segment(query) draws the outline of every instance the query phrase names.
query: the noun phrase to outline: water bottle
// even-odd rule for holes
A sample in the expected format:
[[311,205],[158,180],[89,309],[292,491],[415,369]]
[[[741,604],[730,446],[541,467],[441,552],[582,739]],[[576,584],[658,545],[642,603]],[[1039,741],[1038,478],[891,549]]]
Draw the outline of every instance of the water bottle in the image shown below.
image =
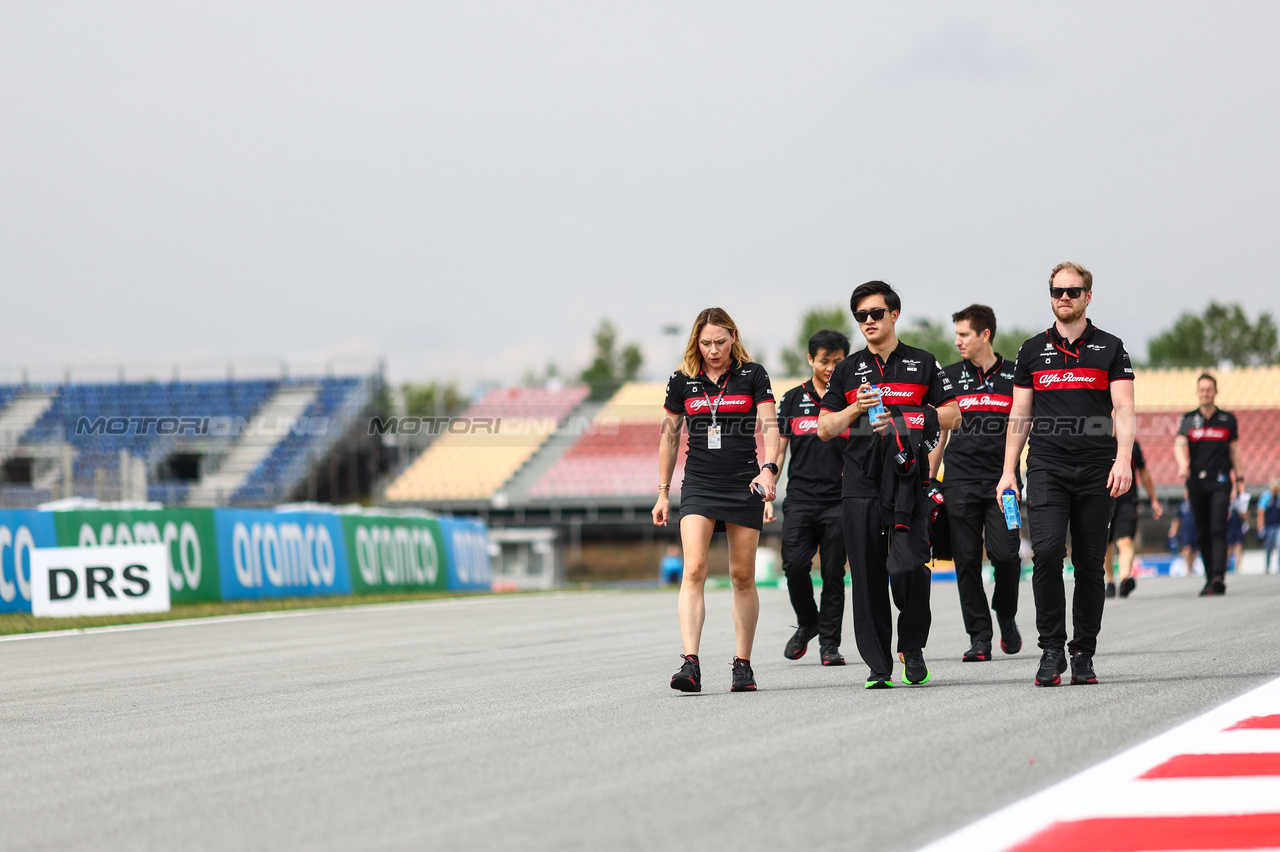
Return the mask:
[[[886,409],[882,402],[878,402],[875,406],[868,410],[867,414],[873,426],[878,418],[887,413]],[[876,385],[870,385],[870,389],[879,393],[879,387]]]
[[1016,493],[1013,489],[1005,489],[1002,493],[1002,505],[1008,530],[1020,529],[1021,525],[1019,508]]

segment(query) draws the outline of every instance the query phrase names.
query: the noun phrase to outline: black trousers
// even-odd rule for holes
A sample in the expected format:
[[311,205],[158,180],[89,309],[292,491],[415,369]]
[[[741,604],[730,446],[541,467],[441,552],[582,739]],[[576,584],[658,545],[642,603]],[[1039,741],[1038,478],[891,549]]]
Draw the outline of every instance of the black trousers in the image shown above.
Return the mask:
[[1205,565],[1206,582],[1223,581],[1227,570],[1227,527],[1232,486],[1229,482],[1222,483],[1206,480],[1192,479],[1187,482],[1189,501],[1195,520],[1201,554]]
[[[800,626],[810,627],[816,624],[821,645],[840,645],[845,598],[845,578],[846,549],[843,531],[841,503],[817,504],[803,504],[787,501],[784,510],[781,549],[782,567],[787,579],[789,596]],[[815,605],[811,569],[814,553],[820,553],[820,568],[822,580],[821,607]]]
[[893,623],[889,600],[891,593],[898,610],[898,651],[917,650],[925,648],[931,623],[929,552],[927,513],[922,490],[908,532],[889,531],[882,525],[878,498],[844,497],[843,502],[844,533],[849,557],[853,625],[859,654],[874,673],[887,675],[893,671],[892,639]]
[[[944,493],[951,532],[952,552],[964,626],[972,642],[991,642],[993,637],[991,609],[1002,619],[1016,616],[1021,571],[1019,531],[1007,528],[1002,506],[994,496],[994,486],[983,494],[979,487],[946,487],[944,482]],[[984,533],[987,554],[993,566],[995,585],[989,609],[981,574]]]
[[1072,612],[1074,637],[1068,645],[1069,652],[1095,653],[1105,599],[1104,561],[1114,500],[1106,487],[1110,466],[1093,465],[1089,466],[1065,466],[1059,470],[1037,469],[1028,471],[1026,488],[1030,537],[1034,555],[1032,584],[1037,613],[1040,649],[1060,648],[1067,643],[1065,590],[1063,577],[1067,532],[1070,525],[1075,584]]

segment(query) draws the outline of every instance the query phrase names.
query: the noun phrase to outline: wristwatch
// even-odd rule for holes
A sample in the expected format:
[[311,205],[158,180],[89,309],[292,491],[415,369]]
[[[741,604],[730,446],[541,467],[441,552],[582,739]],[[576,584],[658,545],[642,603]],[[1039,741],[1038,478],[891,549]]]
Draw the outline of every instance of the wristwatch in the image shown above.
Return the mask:
[[771,462],[767,462],[761,466],[761,470],[769,470],[776,478],[779,474],[779,468],[775,463]]

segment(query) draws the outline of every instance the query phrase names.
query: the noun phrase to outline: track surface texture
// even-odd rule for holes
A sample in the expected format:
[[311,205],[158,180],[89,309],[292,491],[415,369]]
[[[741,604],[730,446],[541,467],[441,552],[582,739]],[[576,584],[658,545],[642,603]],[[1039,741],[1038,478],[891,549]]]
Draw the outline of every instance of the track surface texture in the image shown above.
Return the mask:
[[1199,579],[1143,579],[1131,599],[1108,601],[1097,659],[1098,687],[1033,688],[1037,656],[1030,585],[1021,586],[1023,653],[985,663],[959,663],[966,644],[953,583],[934,586],[929,685],[891,690],[866,692],[846,612],[844,668],[820,667],[816,640],[797,663],[781,657],[793,620],[784,590],[765,588],[754,661],[759,693],[729,693],[732,634],[729,591],[710,591],[702,652],[704,693],[684,696],[667,687],[680,662],[674,592],[589,592],[396,605],[0,642],[0,721],[7,745],[0,771],[0,831],[7,849],[576,849],[911,850],[1280,675],[1280,576],[1232,577],[1227,597],[1198,599]]

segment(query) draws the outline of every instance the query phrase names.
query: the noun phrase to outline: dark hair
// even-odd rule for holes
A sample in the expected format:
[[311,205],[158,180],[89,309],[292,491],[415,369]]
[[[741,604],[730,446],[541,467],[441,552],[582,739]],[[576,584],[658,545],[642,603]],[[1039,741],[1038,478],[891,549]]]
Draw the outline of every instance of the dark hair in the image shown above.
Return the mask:
[[1218,389],[1218,384],[1215,377],[1206,372],[1200,375],[1197,379],[1197,386],[1201,380],[1202,381],[1207,379],[1213,383],[1216,392]]
[[988,306],[979,304],[973,304],[960,311],[953,313],[951,322],[967,321],[974,332],[980,335],[982,331],[990,331],[989,341],[993,343],[996,333],[996,319],[993,309]]
[[808,353],[811,357],[816,356],[819,350],[825,350],[829,352],[842,351],[846,357],[850,351],[850,342],[847,336],[838,331],[830,329],[824,329],[817,332],[808,340]]
[[887,306],[890,311],[901,311],[901,304],[899,296],[888,283],[877,280],[873,280],[858,286],[853,292],[850,302],[851,312],[856,312],[858,303],[865,298],[878,294],[883,295]]

